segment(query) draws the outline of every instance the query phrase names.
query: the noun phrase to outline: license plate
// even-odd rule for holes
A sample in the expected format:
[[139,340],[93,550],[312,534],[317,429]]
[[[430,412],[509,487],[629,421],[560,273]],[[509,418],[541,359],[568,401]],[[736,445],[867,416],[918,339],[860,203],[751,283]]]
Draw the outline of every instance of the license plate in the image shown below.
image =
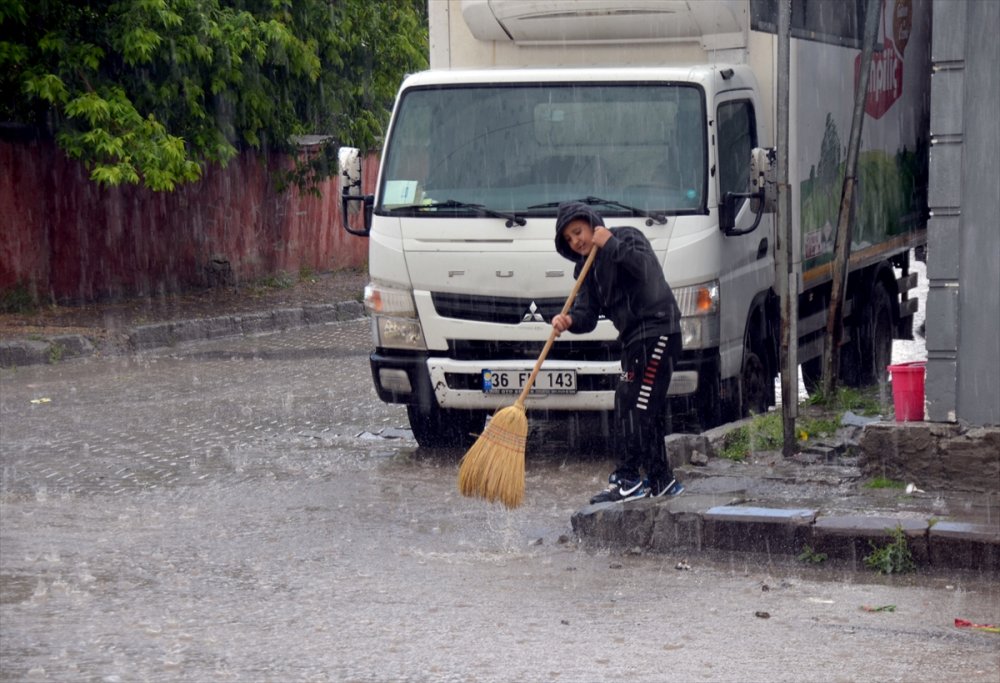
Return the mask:
[[[483,392],[490,394],[520,394],[531,373],[531,370],[495,370],[483,369],[482,374]],[[572,394],[577,392],[576,370],[542,370],[538,373],[530,394]]]

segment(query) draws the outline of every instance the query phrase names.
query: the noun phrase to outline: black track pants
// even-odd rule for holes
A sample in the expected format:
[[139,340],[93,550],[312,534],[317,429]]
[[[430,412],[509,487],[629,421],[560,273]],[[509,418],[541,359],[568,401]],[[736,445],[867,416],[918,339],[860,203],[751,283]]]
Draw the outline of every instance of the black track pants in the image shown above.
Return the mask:
[[665,448],[666,424],[666,398],[674,365],[680,353],[680,334],[640,340],[624,348],[622,358],[622,376],[616,392],[615,405],[615,417],[624,448],[624,453],[616,470],[619,478],[636,479],[644,472],[649,481],[669,482],[672,478],[672,471]]

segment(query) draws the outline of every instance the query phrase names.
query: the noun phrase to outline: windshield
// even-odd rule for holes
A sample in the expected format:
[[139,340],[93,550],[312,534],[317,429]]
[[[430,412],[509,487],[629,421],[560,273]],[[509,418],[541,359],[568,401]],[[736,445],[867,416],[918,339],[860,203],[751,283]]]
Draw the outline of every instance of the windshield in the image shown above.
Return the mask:
[[[705,118],[702,91],[693,85],[645,83],[625,85],[592,84],[515,86],[500,85],[447,87],[410,90],[402,98],[386,151],[382,191],[376,211],[404,212],[410,207],[448,201],[475,204],[492,210],[542,215],[554,214],[555,209],[538,206],[595,195],[640,210],[661,213],[688,213],[703,210],[706,184]],[[415,210],[412,215],[433,215]],[[613,208],[604,213],[615,215]]]

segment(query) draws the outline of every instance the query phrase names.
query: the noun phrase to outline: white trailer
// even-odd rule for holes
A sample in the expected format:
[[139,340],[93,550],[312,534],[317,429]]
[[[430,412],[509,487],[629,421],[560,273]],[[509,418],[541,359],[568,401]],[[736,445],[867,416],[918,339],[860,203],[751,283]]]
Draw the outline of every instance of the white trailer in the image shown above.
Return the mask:
[[[361,195],[359,151],[340,150],[345,212],[355,209],[351,231],[370,236],[370,284],[365,293],[376,347],[370,358],[375,385],[382,400],[406,404],[414,433],[421,446],[467,445],[489,412],[511,403],[550,332],[550,322],[572,286],[572,265],[554,250],[556,205],[566,200],[588,200],[610,225],[631,225],[646,232],[682,309],[683,355],[670,387],[672,414],[693,416],[702,428],[773,405],[780,326],[776,293],[774,221],[751,195],[751,159],[773,158],[777,4],[766,0],[430,0],[431,70],[409,76],[401,86],[387,134],[375,195]],[[841,366],[844,380],[854,385],[878,380],[890,359],[892,337],[911,335],[910,250],[925,244],[930,22],[929,3],[918,0],[887,0],[882,7],[882,41],[873,61],[859,167],[859,192]],[[832,246],[860,52],[864,2],[795,0],[793,7],[790,147],[790,170],[799,308],[799,357],[808,383],[818,376],[831,278]],[[526,408],[570,412],[611,411],[619,373],[616,332],[607,320],[589,335],[565,335],[554,345]]]

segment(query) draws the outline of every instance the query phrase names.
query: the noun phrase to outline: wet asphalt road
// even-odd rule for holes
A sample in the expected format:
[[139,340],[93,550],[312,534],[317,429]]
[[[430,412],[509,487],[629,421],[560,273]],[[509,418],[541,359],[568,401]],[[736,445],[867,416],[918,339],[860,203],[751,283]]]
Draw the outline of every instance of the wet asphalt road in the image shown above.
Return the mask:
[[[612,555],[583,549],[572,539],[569,517],[603,481],[611,464],[599,439],[563,425],[531,425],[526,506],[512,512],[460,497],[454,487],[459,452],[419,450],[406,429],[405,409],[378,402],[368,373],[368,323],[357,321],[253,338],[214,341],[131,357],[77,361],[0,373],[0,681],[606,681],[995,681],[1000,679],[1000,636],[953,627],[956,616],[980,623],[1000,621],[1000,588],[975,575],[886,578],[742,557]],[[890,605],[895,612],[864,612],[861,605]],[[685,558],[692,570],[674,569]]]

